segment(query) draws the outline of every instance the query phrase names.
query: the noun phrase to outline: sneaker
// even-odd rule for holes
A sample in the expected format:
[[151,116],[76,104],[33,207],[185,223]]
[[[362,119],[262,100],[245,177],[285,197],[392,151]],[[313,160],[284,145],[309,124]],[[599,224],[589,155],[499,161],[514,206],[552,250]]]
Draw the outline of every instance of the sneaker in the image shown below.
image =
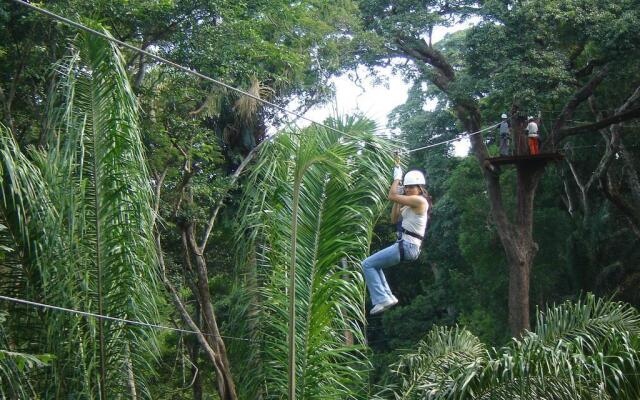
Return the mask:
[[397,298],[394,297],[396,296],[392,296],[392,298],[391,298],[386,301],[385,302],[374,305],[370,312],[370,315],[374,315],[378,314],[391,307],[397,304],[398,302]]

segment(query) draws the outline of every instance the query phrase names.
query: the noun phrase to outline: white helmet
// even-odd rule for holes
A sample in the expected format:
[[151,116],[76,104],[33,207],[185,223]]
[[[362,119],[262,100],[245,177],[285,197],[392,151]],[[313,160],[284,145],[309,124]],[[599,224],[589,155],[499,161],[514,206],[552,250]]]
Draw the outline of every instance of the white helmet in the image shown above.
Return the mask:
[[502,119],[507,119],[507,117],[508,119],[507,114],[503,113],[501,116]]
[[404,186],[411,185],[422,185],[426,184],[426,181],[424,176],[423,173],[417,170],[410,170],[412,171],[408,171],[404,177],[404,181],[403,184]]

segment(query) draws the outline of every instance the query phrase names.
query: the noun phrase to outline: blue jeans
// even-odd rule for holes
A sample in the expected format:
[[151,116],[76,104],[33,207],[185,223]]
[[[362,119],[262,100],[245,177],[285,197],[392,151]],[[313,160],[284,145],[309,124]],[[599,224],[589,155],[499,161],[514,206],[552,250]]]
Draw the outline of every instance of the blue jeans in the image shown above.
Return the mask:
[[[399,242],[396,243],[371,255],[362,262],[362,266],[366,283],[368,288],[372,303],[376,305],[390,300],[392,295],[383,272],[383,268],[389,267],[400,263]],[[405,260],[414,260],[418,258],[420,250],[417,245],[403,241],[404,252]]]

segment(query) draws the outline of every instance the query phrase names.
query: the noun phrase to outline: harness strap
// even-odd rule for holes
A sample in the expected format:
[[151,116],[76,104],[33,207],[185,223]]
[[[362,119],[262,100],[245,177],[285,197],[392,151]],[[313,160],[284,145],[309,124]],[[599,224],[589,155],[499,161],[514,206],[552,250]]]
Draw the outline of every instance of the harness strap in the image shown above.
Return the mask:
[[[397,228],[398,244],[399,248],[400,260],[401,262],[405,260],[404,249],[404,241],[402,238],[402,234],[406,234],[410,236],[414,237],[422,241],[424,240],[424,236],[420,235],[417,233],[408,230],[402,227],[402,222],[401,220],[396,223]],[[426,226],[425,229],[426,231]]]
[[419,234],[408,230],[404,228],[402,228],[401,232],[408,235],[418,239],[422,241],[423,239],[424,241],[424,236],[423,236]]

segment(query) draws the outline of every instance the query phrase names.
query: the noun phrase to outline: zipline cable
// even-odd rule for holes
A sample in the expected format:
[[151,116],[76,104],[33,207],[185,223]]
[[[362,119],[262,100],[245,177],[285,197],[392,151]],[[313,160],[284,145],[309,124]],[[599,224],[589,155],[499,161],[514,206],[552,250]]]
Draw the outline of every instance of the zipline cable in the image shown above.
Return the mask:
[[448,140],[431,144],[426,146],[408,150],[400,153],[403,154],[409,154],[417,151],[426,149],[438,146],[444,144],[468,138],[476,134],[498,127],[500,124],[500,122],[475,132],[469,133],[463,132],[459,135],[463,135],[460,137],[458,137]]
[[[70,313],[86,317],[90,317],[124,323],[130,325],[140,326],[185,333],[196,334],[200,333],[206,336],[216,336],[211,334],[207,333],[166,326],[138,321],[119,318],[83,311],[56,306],[27,300],[0,295],[0,300],[36,307],[37,307]],[[250,342],[257,342],[257,340],[223,335],[218,335],[217,338],[240,340]]]
[[22,0],[13,0],[14,2],[59,21],[117,44],[133,51],[147,56],[161,63],[168,65],[192,75],[253,99],[257,101],[303,120],[349,137],[354,136],[340,130],[316,121],[295,112],[289,110],[281,106],[223,82],[217,79],[210,77],[199,72],[171,61],[112,37],[77,22],[71,20],[40,7],[35,6]]
[[[223,82],[220,80],[213,78],[142,49],[122,41],[79,23],[54,13],[46,9],[33,5],[22,0],[12,0],[16,3],[71,26],[100,37],[133,51],[146,56],[161,63],[171,66],[177,69],[235,92],[242,95],[249,97],[257,101],[303,120],[345,136],[354,138],[353,136],[345,132],[322,123],[318,122],[303,115],[289,110],[281,106]],[[466,136],[456,138],[401,152],[403,154],[409,154],[421,150],[464,139],[487,130],[497,127],[499,123],[481,130],[467,134]]]
[[[71,26],[95,35],[138,53],[187,73],[253,99],[257,101],[303,120],[324,128],[349,137],[354,137],[345,132],[322,123],[318,122],[303,115],[289,110],[281,106],[218,80],[149,52],[140,48],[134,46],[64,17],[43,8],[33,5],[22,0],[12,0],[16,3]],[[401,152],[401,154],[407,154],[464,139],[496,127],[500,124],[498,123],[485,128],[465,135],[466,131],[462,133],[464,136]]]
[[85,317],[90,317],[117,322],[121,322],[130,325],[154,328],[155,329],[166,330],[183,333],[194,334],[201,334],[205,336],[213,336],[224,339],[238,340],[255,343],[264,342],[267,341],[246,338],[223,335],[214,335],[207,333],[155,324],[134,320],[130,320],[78,310],[57,306],[37,302],[23,299],[0,295],[0,300],[16,303],[29,306],[36,307],[69,313],[79,315]]

